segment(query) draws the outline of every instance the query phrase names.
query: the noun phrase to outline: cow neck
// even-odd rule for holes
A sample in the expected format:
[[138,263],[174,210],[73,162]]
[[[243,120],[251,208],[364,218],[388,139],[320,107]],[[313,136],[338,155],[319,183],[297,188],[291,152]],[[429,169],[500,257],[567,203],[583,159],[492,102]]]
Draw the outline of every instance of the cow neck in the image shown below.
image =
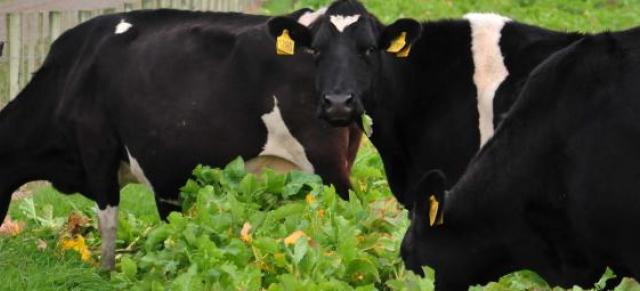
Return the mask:
[[[426,151],[439,155],[441,145],[434,141],[426,145],[416,144],[419,139],[415,136],[424,134],[428,129],[424,127],[432,119],[443,116],[444,110],[453,107],[476,108],[462,104],[475,102],[471,94],[454,94],[450,96],[446,94],[461,76],[457,72],[468,72],[466,78],[470,80],[466,87],[472,86],[471,79],[471,59],[469,49],[469,27],[462,21],[442,21],[423,24],[425,30],[422,37],[415,43],[409,58],[403,59],[387,54],[382,55],[380,72],[374,86],[374,102],[364,103],[368,113],[372,116],[375,128],[371,140],[382,156],[391,189],[401,203],[410,208],[413,200],[406,193],[418,180],[421,173],[434,168],[441,168],[456,180],[466,162],[455,162],[456,166],[433,162],[442,159],[428,156],[424,159]],[[470,149],[469,160],[475,151]],[[475,112],[466,112],[468,116],[473,116]],[[457,136],[450,139],[461,140]],[[451,134],[464,134],[459,131]]]

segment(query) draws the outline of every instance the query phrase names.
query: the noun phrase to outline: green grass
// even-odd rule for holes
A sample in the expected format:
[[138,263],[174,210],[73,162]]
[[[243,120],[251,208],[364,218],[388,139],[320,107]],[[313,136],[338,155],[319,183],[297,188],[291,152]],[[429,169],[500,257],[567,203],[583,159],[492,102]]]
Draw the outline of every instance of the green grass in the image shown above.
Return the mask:
[[[89,264],[82,262],[77,254],[71,252],[63,253],[57,250],[56,246],[59,235],[53,231],[59,229],[71,213],[78,212],[93,218],[92,225],[96,230],[95,211],[96,207],[94,202],[78,194],[64,196],[49,186],[35,189],[34,196],[12,202],[9,213],[13,219],[28,222],[24,233],[14,238],[0,238],[0,290],[114,290],[108,275]],[[147,227],[160,221],[151,192],[143,185],[131,184],[121,190],[119,239],[125,239],[137,235],[137,228]],[[87,235],[87,242],[94,252],[98,252],[100,242],[95,231]],[[46,240],[48,247],[45,251],[37,250],[36,245],[38,239]],[[120,240],[120,246],[124,243]]]
[[[74,211],[91,215],[95,214],[96,203],[79,194],[69,195],[63,195],[58,192],[52,187],[48,186],[35,190],[32,200],[35,207],[36,214],[40,216],[51,210],[53,217],[65,217]],[[121,196],[120,209],[126,213],[129,213],[148,223],[157,223],[159,218],[154,201],[154,197],[151,193],[145,186],[137,184],[131,184],[121,190]],[[9,213],[14,219],[25,220],[31,219],[25,210],[26,204],[29,199],[24,199],[13,202],[10,207]]]
[[[362,0],[366,7],[384,22],[388,23],[400,17],[409,17],[421,20],[433,20],[449,18],[458,18],[468,12],[492,12],[502,14],[516,20],[559,30],[591,32],[622,29],[640,25],[640,3],[636,0],[489,0],[403,0],[399,1],[377,0]],[[264,7],[267,13],[279,14],[288,12],[292,6],[296,8],[309,7],[318,8],[332,2],[328,0],[269,0]]]
[[[94,267],[81,261],[78,254],[70,252],[64,254],[58,253],[55,249],[57,236],[47,231],[30,230],[12,239],[0,239],[0,290],[112,290],[110,280]],[[48,246],[47,250],[37,250],[37,239],[45,240]]]

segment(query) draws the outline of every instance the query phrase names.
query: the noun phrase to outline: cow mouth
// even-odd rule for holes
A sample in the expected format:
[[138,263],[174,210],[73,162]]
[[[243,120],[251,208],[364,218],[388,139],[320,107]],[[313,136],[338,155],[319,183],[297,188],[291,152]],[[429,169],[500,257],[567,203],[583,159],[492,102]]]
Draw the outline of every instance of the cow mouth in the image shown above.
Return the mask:
[[357,120],[360,115],[354,110],[350,110],[346,111],[340,110],[338,111],[323,109],[320,114],[320,118],[324,120],[332,126],[335,127],[342,127],[349,126]]

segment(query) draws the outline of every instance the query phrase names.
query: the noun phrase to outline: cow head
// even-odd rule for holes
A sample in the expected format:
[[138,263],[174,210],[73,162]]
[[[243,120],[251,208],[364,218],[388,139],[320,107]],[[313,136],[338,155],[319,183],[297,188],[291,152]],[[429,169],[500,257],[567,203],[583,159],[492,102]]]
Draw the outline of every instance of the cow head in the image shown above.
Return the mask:
[[364,104],[371,98],[383,58],[388,57],[406,57],[410,51],[411,46],[421,33],[421,26],[416,20],[402,19],[386,27],[366,10],[362,4],[354,0],[339,0],[332,3],[324,13],[308,26],[286,17],[275,17],[269,21],[269,31],[275,39],[285,37],[294,42],[296,48],[302,48],[295,52],[312,54],[316,64],[316,88],[320,98],[319,116],[335,126],[344,126],[359,120],[360,115],[364,113]]
[[470,243],[456,235],[456,230],[448,227],[448,218],[445,212],[445,192],[446,178],[440,170],[432,170],[422,176],[417,186],[412,190],[420,193],[410,213],[411,223],[402,242],[401,249],[401,255],[407,269],[424,276],[422,266],[428,266],[434,268],[436,272],[436,290],[464,290],[475,280],[473,267],[478,265],[475,261],[477,257],[473,257],[466,246]]
[[412,270],[417,273],[422,273],[421,266],[426,265],[433,266],[437,258],[432,258],[431,254],[438,254],[439,252],[430,245],[425,253],[422,245],[426,242],[435,242],[437,238],[433,234],[438,232],[440,227],[444,223],[445,189],[446,179],[443,173],[438,170],[432,170],[425,174],[420,180],[414,191],[420,193],[414,196],[419,198],[415,201],[414,206],[410,213],[411,223],[409,228],[403,240],[401,248],[401,254],[408,269]]

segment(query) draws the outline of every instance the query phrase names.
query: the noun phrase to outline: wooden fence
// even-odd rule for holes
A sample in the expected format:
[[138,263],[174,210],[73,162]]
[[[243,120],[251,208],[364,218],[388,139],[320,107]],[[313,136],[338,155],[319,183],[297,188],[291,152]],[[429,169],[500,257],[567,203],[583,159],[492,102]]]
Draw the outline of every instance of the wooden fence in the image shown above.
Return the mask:
[[5,14],[6,26],[6,38],[5,49],[2,57],[8,64],[1,64],[8,67],[0,69],[7,71],[6,81],[0,76],[0,82],[9,82],[6,86],[0,86],[0,106],[16,96],[19,92],[28,82],[33,74],[40,66],[44,60],[52,42],[66,30],[97,15],[142,9],[170,8],[188,10],[217,11],[239,11],[250,12],[257,8],[261,0],[138,0],[134,1],[124,1],[121,5],[104,9],[90,10],[9,13]]

